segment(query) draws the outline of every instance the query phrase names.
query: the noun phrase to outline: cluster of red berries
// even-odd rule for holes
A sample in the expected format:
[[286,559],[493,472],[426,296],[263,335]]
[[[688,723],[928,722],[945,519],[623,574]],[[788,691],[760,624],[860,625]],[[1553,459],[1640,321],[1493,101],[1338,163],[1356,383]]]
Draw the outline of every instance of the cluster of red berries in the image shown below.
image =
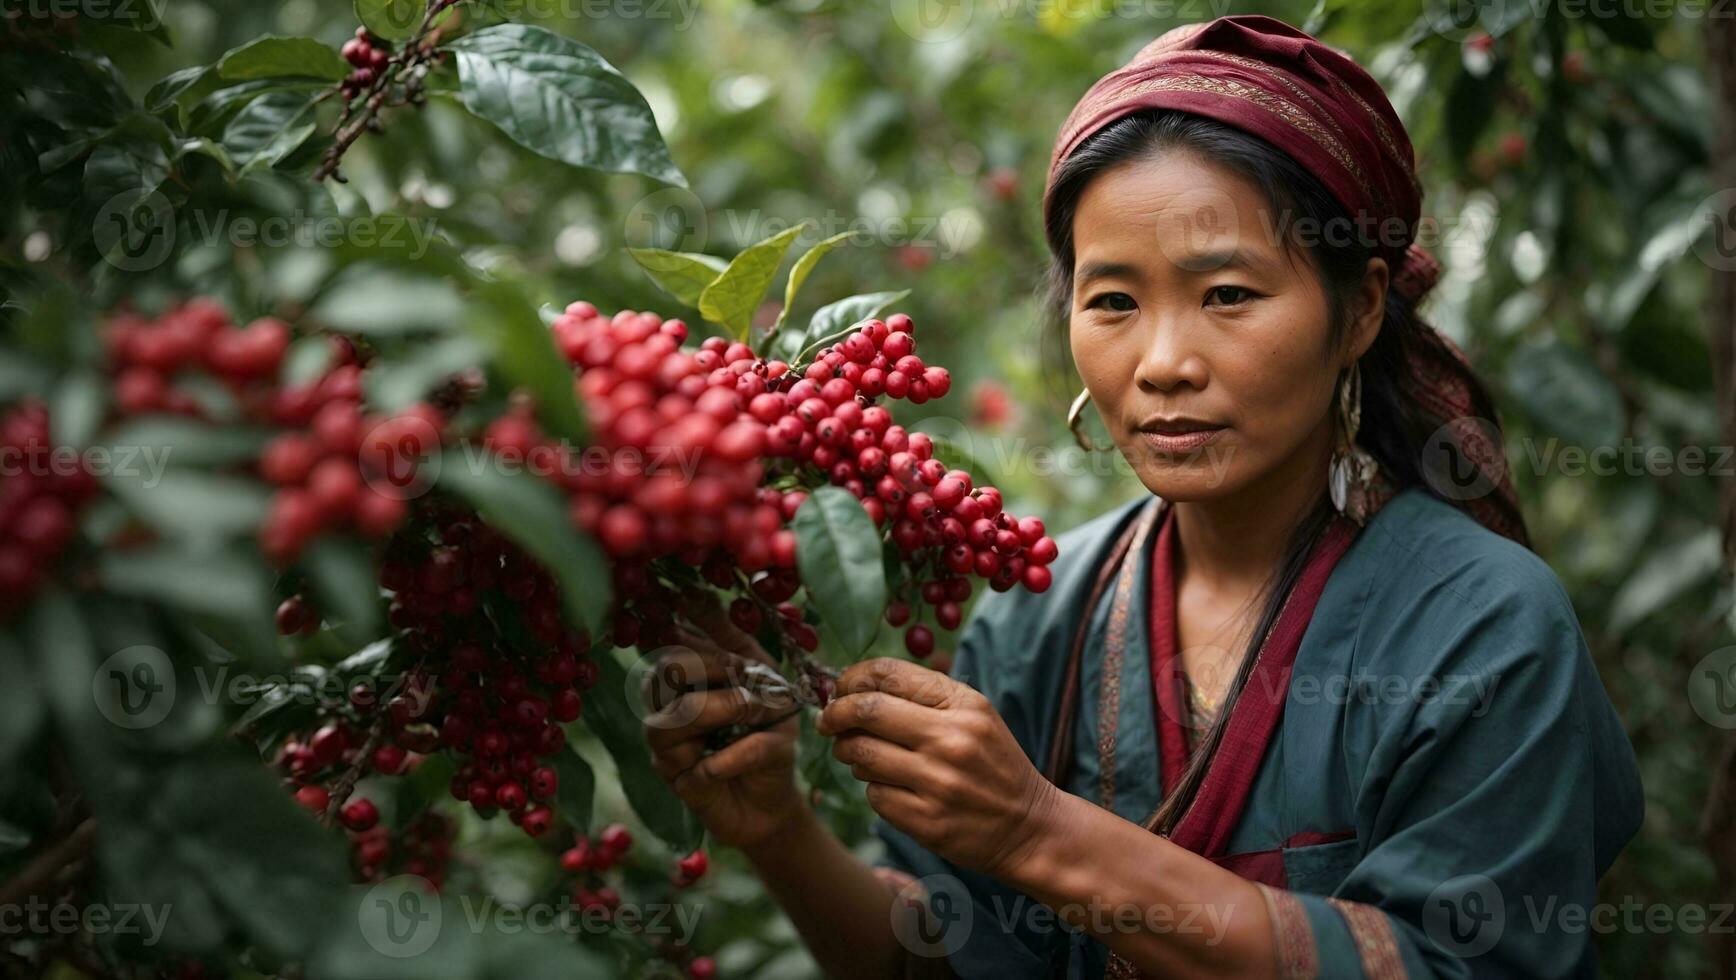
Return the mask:
[[444,884],[456,831],[455,823],[440,813],[430,810],[419,815],[396,838],[385,825],[376,824],[360,831],[351,830],[351,851],[353,871],[359,883],[377,882],[395,874],[410,874],[426,879],[437,892]]
[[40,585],[52,563],[72,539],[79,510],[98,490],[97,481],[77,455],[58,452],[51,437],[49,412],[42,403],[29,400],[0,417],[0,618],[21,607]]
[[[747,574],[753,595],[732,602],[730,613],[737,626],[752,633],[764,620],[764,607],[776,607],[792,640],[811,651],[819,638],[789,601],[799,589],[793,532],[786,526],[808,495],[800,488],[825,479],[852,492],[918,570],[932,566],[936,588],[923,590],[943,628],[955,629],[970,587],[956,576],[976,574],[1001,591],[1020,584],[1039,592],[1048,588],[1055,545],[1037,520],[1004,513],[1000,493],[935,460],[932,439],[896,425],[880,397],[922,403],[949,393],[951,374],[918,358],[912,320],[904,314],[866,321],[804,366],[756,357],[749,345],[712,337],[691,353],[680,348],[688,333],[685,323],[631,310],[605,317],[589,302],[571,304],[552,326],[558,346],[580,372],[578,386],[606,457],[596,466],[560,467],[562,450],[545,442],[528,416],[503,417],[490,428],[487,441],[494,450],[533,459],[540,453],[572,495],[573,520],[596,535],[617,563],[617,595],[631,600],[637,616],[616,615],[617,644],[658,640],[637,628],[656,620],[643,611],[661,608],[663,596],[636,601],[638,591],[658,591],[653,574],[629,566],[672,555],[701,568],[708,583],[736,589]],[[933,636],[917,624],[906,635],[907,648],[920,657],[933,651]]]
[[[531,836],[542,836],[552,824],[551,802],[560,785],[557,771],[543,761],[565,748],[566,736],[560,726],[580,717],[583,693],[597,683],[598,666],[587,658],[589,638],[566,623],[553,577],[489,526],[462,512],[435,513],[426,525],[436,540],[406,533],[393,542],[381,567],[380,584],[393,593],[389,616],[412,652],[431,663],[432,685],[387,704],[393,730],[430,732],[461,761],[449,791],[487,817],[503,810]],[[524,650],[501,633],[499,622],[507,616],[517,617],[536,652]]]
[[422,402],[389,417],[365,415],[361,405],[361,368],[346,363],[333,370],[314,390],[317,404],[303,428],[281,434],[266,446],[258,465],[260,475],[276,488],[260,538],[267,556],[280,563],[292,560],[319,532],[348,526],[368,538],[382,539],[401,527],[408,513],[407,498],[417,491],[418,465],[424,457],[439,447],[447,419],[440,409]]
[[218,302],[199,296],[152,319],[124,312],[109,321],[104,335],[115,376],[114,401],[121,414],[171,413],[206,418],[207,408],[173,383],[186,375],[214,375],[226,385],[247,422],[290,428],[267,445],[258,462],[259,475],[278,488],[259,534],[266,555],[279,563],[289,562],[320,531],[348,526],[369,538],[383,538],[401,526],[407,511],[405,498],[417,491],[417,463],[440,444],[447,414],[423,402],[390,417],[363,414],[364,366],[348,338],[332,337],[327,369],[321,377],[296,385],[281,385],[278,380],[292,333],[285,322],[266,316],[238,329]]
[[632,833],[622,824],[612,824],[599,833],[594,841],[583,835],[577,837],[574,845],[561,853],[560,862],[563,871],[579,877],[574,887],[573,899],[581,909],[609,916],[619,907],[621,900],[619,891],[607,884],[603,876],[623,861],[633,846]]
[[362,92],[372,88],[379,75],[387,70],[391,55],[384,42],[372,37],[366,27],[358,27],[353,38],[345,42],[340,51],[343,58],[351,65],[353,69],[341,84],[341,91],[346,100],[352,99]]
[[114,404],[121,415],[165,413],[204,417],[207,409],[188,391],[174,386],[182,373],[215,374],[245,408],[259,408],[276,377],[291,339],[289,326],[277,318],[263,317],[243,327],[234,326],[221,303],[199,296],[152,319],[127,311],[110,318],[103,333],[113,377]]

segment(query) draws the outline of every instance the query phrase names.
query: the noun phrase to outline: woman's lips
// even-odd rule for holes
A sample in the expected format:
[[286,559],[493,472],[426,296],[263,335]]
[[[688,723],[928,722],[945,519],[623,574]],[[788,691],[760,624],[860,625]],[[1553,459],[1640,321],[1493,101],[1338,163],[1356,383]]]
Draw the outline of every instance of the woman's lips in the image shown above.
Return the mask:
[[1141,430],[1138,434],[1142,442],[1155,453],[1173,455],[1196,451],[1216,441],[1227,430],[1225,426],[1167,431],[1159,430],[1155,431]]

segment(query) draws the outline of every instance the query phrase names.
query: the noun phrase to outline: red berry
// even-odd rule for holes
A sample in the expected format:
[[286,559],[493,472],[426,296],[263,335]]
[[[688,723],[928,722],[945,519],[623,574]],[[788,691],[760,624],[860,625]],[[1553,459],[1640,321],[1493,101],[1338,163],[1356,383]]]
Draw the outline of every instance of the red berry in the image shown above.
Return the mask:
[[552,811],[547,806],[535,806],[524,814],[521,826],[528,835],[534,837],[539,837],[546,833],[552,825],[553,819]]
[[340,818],[346,828],[355,832],[365,832],[378,824],[379,813],[375,804],[368,799],[360,798],[345,805],[340,812]]
[[700,878],[707,872],[709,865],[708,857],[704,851],[695,851],[680,859],[678,863],[678,868],[681,875],[690,882]]
[[631,848],[633,841],[631,833],[623,824],[612,824],[604,829],[599,836],[598,841],[603,850],[613,858],[617,858],[626,853]]
[[383,744],[376,748],[372,757],[372,763],[375,770],[386,775],[396,775],[402,771],[407,759],[407,753],[405,749],[395,744]]
[[920,659],[925,658],[933,652],[935,643],[933,633],[926,627],[919,624],[910,627],[906,632],[904,638],[907,651],[914,657]]
[[314,785],[301,786],[293,795],[298,804],[315,813],[323,813],[329,805],[330,799],[329,793],[322,787]]

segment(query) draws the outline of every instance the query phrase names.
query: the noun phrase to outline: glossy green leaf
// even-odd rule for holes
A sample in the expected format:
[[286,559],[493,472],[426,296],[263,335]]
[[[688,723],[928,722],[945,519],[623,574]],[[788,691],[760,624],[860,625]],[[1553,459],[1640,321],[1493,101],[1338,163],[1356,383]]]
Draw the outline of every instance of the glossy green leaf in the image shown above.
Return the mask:
[[728,265],[725,261],[717,257],[699,253],[678,252],[652,248],[628,248],[628,252],[659,288],[686,305],[697,308],[704,290],[715,281]]
[[282,37],[269,36],[256,39],[226,53],[217,64],[218,75],[228,81],[245,81],[279,77],[295,77],[314,78],[337,82],[349,75],[350,67],[335,49],[311,37]]
[[794,305],[800,288],[823,257],[855,236],[855,232],[844,232],[822,240],[800,256],[791,271],[786,286],[783,307],[771,332],[774,333],[784,325]]
[[872,644],[888,601],[879,532],[859,500],[841,487],[826,486],[815,490],[799,508],[792,525],[797,537],[797,563],[808,597],[821,613],[826,628],[836,637],[848,655],[860,655]]
[[699,302],[699,309],[706,319],[723,326],[738,340],[747,340],[752,320],[788,250],[806,226],[797,225],[748,247],[732,259],[722,274],[703,290]]
[[462,102],[472,113],[496,125],[510,138],[538,154],[577,166],[606,171],[637,173],[683,187],[687,181],[674,164],[645,99],[624,76],[594,50],[542,28],[519,24],[505,24],[481,29],[454,41],[449,47],[457,61]]
[[354,10],[358,21],[377,37],[390,41],[400,41],[411,37],[420,25],[426,9],[426,0],[354,0]]
[[286,158],[313,134],[318,125],[312,111],[313,97],[305,92],[276,90],[250,102],[230,120],[218,140],[237,170],[274,166]]
[[383,622],[381,598],[373,558],[367,549],[353,539],[324,534],[308,545],[300,559],[315,593],[316,606],[328,621],[338,622],[341,636],[353,643],[367,642],[378,636]]

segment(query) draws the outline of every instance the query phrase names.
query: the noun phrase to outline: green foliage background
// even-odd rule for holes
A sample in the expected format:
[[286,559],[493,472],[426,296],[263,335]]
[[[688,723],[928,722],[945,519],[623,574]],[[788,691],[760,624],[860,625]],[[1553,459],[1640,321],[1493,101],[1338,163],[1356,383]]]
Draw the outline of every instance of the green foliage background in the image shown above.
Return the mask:
[[[1719,577],[1715,480],[1683,471],[1576,475],[1554,455],[1566,447],[1704,448],[1708,463],[1721,459],[1702,307],[1706,278],[1709,95],[1700,60],[1707,4],[1680,5],[1654,16],[1574,16],[1517,2],[1484,6],[1480,27],[1497,38],[1487,58],[1470,51],[1438,11],[1416,2],[1245,3],[964,2],[969,23],[926,32],[903,0],[641,0],[492,0],[503,19],[541,24],[596,48],[645,94],[689,187],[584,171],[526,153],[438,93],[422,111],[396,110],[344,160],[348,185],[315,189],[281,175],[312,169],[301,151],[221,192],[210,168],[186,157],[170,176],[199,202],[181,210],[173,258],[143,275],[100,263],[88,239],[104,189],[69,173],[36,183],[9,160],[0,248],[10,338],[44,357],[88,344],[96,314],[123,298],[146,308],[195,290],[226,298],[238,312],[298,312],[341,328],[453,338],[464,308],[427,276],[434,267],[416,244],[243,244],[199,229],[245,216],[398,214],[450,244],[429,249],[526,282],[540,304],[579,300],[701,319],[660,294],[625,249],[648,245],[727,257],[800,221],[810,222],[791,255],[837,232],[864,231],[834,251],[805,285],[797,316],[850,293],[908,288],[926,359],[953,369],[954,395],[925,407],[928,429],[955,436],[1007,492],[1010,506],[1064,530],[1142,491],[1117,460],[1075,453],[1062,420],[1074,381],[1046,338],[1036,295],[1045,271],[1038,202],[1054,130],[1087,85],[1172,25],[1228,13],[1268,13],[1310,28],[1370,66],[1392,94],[1416,145],[1446,277],[1424,312],[1463,346],[1500,395],[1513,467],[1538,548],[1566,584],[1641,762],[1649,807],[1644,829],[1603,883],[1607,900],[1681,905],[1719,901],[1696,824],[1726,733],[1695,716],[1686,696],[1692,665],[1731,641],[1731,590]],[[205,63],[262,34],[313,35],[336,48],[356,25],[349,3],[328,0],[256,4],[177,0],[164,6],[161,37],[85,23],[80,41],[105,53],[136,98],[172,70]],[[812,966],[750,878],[728,860],[706,893],[702,949],[719,949],[725,975],[804,976]],[[1597,937],[1607,976],[1689,976],[1705,971],[1704,937],[1681,931],[1621,931]],[[862,834],[867,812],[841,790],[827,800],[840,825]],[[515,843],[472,830],[472,848],[500,847],[508,880]],[[602,773],[600,807],[620,810]]]

